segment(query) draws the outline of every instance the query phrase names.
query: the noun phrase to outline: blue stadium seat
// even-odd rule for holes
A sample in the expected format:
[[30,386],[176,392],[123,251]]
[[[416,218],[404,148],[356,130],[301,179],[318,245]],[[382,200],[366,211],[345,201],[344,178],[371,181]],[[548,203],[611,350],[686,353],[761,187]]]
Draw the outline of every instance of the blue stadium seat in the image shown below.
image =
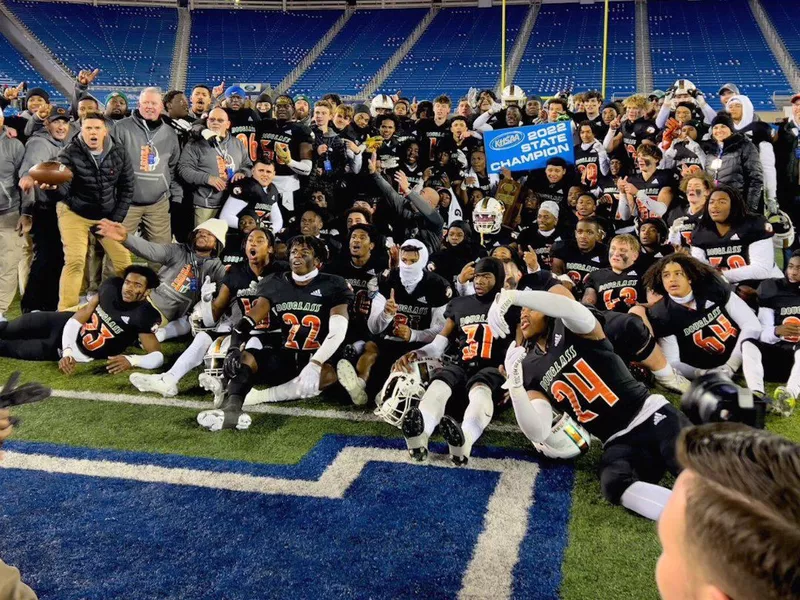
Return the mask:
[[[529,93],[550,96],[562,90],[584,91],[592,89],[600,90],[602,81],[603,19],[603,5],[599,3],[588,5],[572,4],[543,4],[541,8],[515,78],[517,84]],[[609,48],[606,93],[607,98],[626,96],[636,91],[635,36],[635,8],[632,2],[615,2],[610,5],[609,26]]]
[[322,91],[347,95],[360,92],[379,69],[403,43],[428,11],[424,9],[407,9],[403,10],[374,10],[356,11],[342,30],[314,63],[293,86],[291,92],[319,96]]
[[269,83],[274,87],[293,69],[342,14],[338,11],[297,12],[285,13],[273,11],[229,10],[198,10],[192,12],[192,28],[187,83],[188,89],[197,84],[215,85],[224,80],[228,85],[235,82],[260,83]]
[[[757,110],[773,110],[772,93],[777,90],[787,90],[790,86],[765,40],[746,0],[704,0],[700,2],[681,0],[651,0],[648,4],[654,86],[665,90],[680,78],[687,78],[714,99],[721,84],[732,81],[749,97]],[[796,6],[796,2],[784,2],[788,6]],[[712,106],[719,107],[719,101],[712,102]]]
[[168,90],[171,63],[178,20],[177,11],[172,9],[148,7],[69,5],[9,0],[5,3],[48,48],[74,71],[91,68],[100,68],[102,72],[96,83],[109,86],[158,86]]
[[800,23],[798,23],[798,6],[796,2],[788,2],[785,0],[761,0],[761,3],[769,15],[772,22],[782,39],[787,49],[794,59],[796,63],[800,64]]
[[40,75],[26,58],[18,52],[14,46],[4,37],[0,36],[0,86],[14,86],[23,81],[27,83],[28,89],[38,87],[47,91],[53,103],[61,103],[65,101],[62,95],[48,82]]
[[[381,87],[383,91],[392,93],[401,89],[404,96],[432,99],[442,93],[448,94],[455,104],[472,86],[483,88],[493,88],[499,76],[501,60],[501,8],[450,8],[441,10],[409,53],[390,75]],[[507,11],[507,48],[509,52],[525,17],[528,6],[508,6]]]

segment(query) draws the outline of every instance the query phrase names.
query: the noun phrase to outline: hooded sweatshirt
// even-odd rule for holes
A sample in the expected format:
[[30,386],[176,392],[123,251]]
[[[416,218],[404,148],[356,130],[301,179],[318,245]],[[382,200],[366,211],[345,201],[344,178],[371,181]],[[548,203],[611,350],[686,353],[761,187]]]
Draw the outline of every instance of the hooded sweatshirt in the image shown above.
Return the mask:
[[[56,140],[46,129],[39,131],[30,138],[25,146],[24,156],[19,171],[19,178],[26,176],[31,168],[38,163],[54,160],[67,143],[67,139],[60,141]],[[37,203],[48,204],[48,197],[46,193],[39,189],[35,189],[35,198]]]
[[3,127],[0,133],[0,215],[15,211],[19,214],[21,203],[23,214],[29,214],[33,204],[33,194],[28,194],[24,199],[18,187],[18,174],[25,152],[23,144],[18,140],[8,136],[7,128]]
[[763,173],[764,187],[768,201],[775,201],[777,197],[777,184],[776,161],[774,149],[772,142],[772,131],[769,125],[756,119],[753,105],[749,98],[743,95],[739,95],[730,97],[726,105],[729,111],[732,103],[739,103],[742,107],[742,118],[738,123],[734,121],[735,131],[743,134],[755,144],[758,150]]
[[209,176],[216,176],[229,181],[235,173],[241,173],[247,176],[251,175],[252,162],[246,149],[240,140],[229,134],[222,141],[214,138],[210,141],[202,137],[190,140],[185,147],[178,163],[178,173],[181,179],[193,187],[192,201],[194,206],[206,208],[218,208],[222,206],[226,192],[219,192],[208,183]]

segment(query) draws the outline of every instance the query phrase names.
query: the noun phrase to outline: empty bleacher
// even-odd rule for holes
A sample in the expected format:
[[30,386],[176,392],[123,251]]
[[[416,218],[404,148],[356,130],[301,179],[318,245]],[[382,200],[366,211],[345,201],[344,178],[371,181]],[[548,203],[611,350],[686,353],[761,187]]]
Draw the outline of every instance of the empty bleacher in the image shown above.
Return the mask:
[[800,9],[800,5],[796,2],[784,0],[761,0],[761,4],[767,12],[772,22],[782,39],[787,49],[797,64],[800,64],[800,21],[798,21],[798,16]]
[[320,90],[346,95],[356,94],[365,86],[380,68],[402,44],[427,13],[426,9],[407,9],[403,10],[357,10],[320,56],[293,86],[291,92],[318,95]]
[[[543,95],[551,95],[563,90],[579,90],[600,89],[602,80],[603,20],[603,5],[599,3],[591,5],[571,4],[543,4],[518,69],[515,82],[528,92]],[[635,45],[635,8],[633,2],[615,2],[610,4],[608,75],[606,90],[607,97],[628,95],[636,90]]]
[[269,83],[274,87],[293,69],[342,14],[340,11],[291,12],[236,10],[198,10],[192,12],[192,28],[187,79],[187,88],[199,83],[215,85],[223,80],[228,84],[236,82]]
[[[501,22],[501,8],[458,8],[442,9],[416,44],[382,85],[380,89],[391,91],[402,90],[405,97],[431,98],[446,92],[456,104],[472,85],[479,88],[493,88],[500,72]],[[528,9],[526,6],[507,6],[507,51],[510,51]]]
[[[775,90],[785,90],[790,87],[774,56],[764,39],[746,0],[705,0],[701,2],[682,0],[650,0],[648,4],[654,87],[667,90],[678,78],[687,78],[713,99],[721,83],[732,82],[738,85],[742,93],[749,96],[756,110],[773,109],[772,94]],[[787,7],[796,17],[797,3],[784,1]],[[712,105],[719,108],[719,102],[712,100]]]
[[6,0],[6,4],[42,42],[70,68],[77,73],[80,69],[100,68],[102,73],[97,83],[107,86],[140,86],[151,85],[168,89],[171,63],[178,17],[175,9],[148,7],[75,5],[76,4],[27,2],[14,0]]
[[4,37],[0,35],[0,89],[4,86],[15,86],[23,81],[27,84],[28,89],[39,87],[44,89],[51,95],[51,102],[63,101],[61,94],[39,74],[27,59],[19,53],[13,45]]

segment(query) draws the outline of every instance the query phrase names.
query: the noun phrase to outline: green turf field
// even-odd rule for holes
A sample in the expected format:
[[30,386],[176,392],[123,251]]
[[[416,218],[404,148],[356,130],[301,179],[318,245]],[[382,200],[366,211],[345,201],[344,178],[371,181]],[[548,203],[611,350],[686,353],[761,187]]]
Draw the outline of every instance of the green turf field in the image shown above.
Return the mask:
[[[77,373],[70,377],[61,376],[54,363],[31,363],[0,358],[0,383],[16,370],[22,371],[22,381],[39,381],[56,389],[80,392],[85,399],[56,397],[45,402],[15,409],[15,415],[23,419],[14,436],[20,439],[90,447],[175,454],[270,463],[296,463],[327,433],[395,437],[400,435],[398,430],[382,422],[355,422],[342,419],[255,413],[252,427],[245,433],[227,431],[213,434],[200,430],[195,421],[197,408],[138,405],[97,401],[93,394],[138,394],[128,381],[128,373],[115,376],[104,374],[104,361],[78,366]],[[600,454],[599,444],[577,462],[568,546],[563,571],[562,597],[568,599],[587,599],[644,600],[657,598],[653,576],[659,548],[654,524],[610,505],[602,498],[595,473]],[[480,440],[479,444],[524,449],[531,447],[520,433],[489,431]],[[800,413],[789,419],[768,418],[768,428],[800,442]],[[196,371],[181,381],[180,399],[210,402],[210,398],[197,386]],[[281,406],[345,411],[367,415],[369,410],[312,400],[285,404]],[[183,344],[168,343],[164,347],[167,364],[172,364]],[[503,424],[515,424],[512,411],[506,410],[494,421]]]

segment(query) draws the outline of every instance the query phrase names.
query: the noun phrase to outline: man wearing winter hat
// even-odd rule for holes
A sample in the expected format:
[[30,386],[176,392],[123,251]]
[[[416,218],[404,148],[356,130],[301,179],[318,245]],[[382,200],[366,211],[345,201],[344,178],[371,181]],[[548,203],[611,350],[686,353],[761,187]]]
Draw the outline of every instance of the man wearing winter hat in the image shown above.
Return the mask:
[[293,98],[295,111],[294,118],[295,121],[300,124],[310,128],[312,123],[312,117],[311,113],[310,100],[308,96],[304,94],[298,94]]
[[190,329],[188,319],[183,319],[201,298],[212,297],[227,271],[218,257],[224,248],[228,225],[220,219],[210,219],[195,227],[187,243],[156,244],[130,234],[122,224],[105,219],[98,224],[98,233],[106,238],[120,243],[138,257],[163,265],[158,273],[161,283],[150,295],[150,301],[162,315],[162,328],[156,333],[159,341],[186,334]]
[[256,109],[261,119],[267,119],[271,118],[272,112],[272,98],[270,94],[266,92],[262,92],[258,97],[256,101]]
[[126,95],[121,92],[112,92],[105,97],[105,116],[112,121],[118,121],[127,117],[129,103]]
[[225,110],[230,121],[230,132],[231,136],[240,140],[247,150],[251,161],[257,157],[257,150],[255,142],[256,127],[261,118],[255,110],[246,106],[247,94],[242,87],[233,85],[227,88],[224,93],[225,101]]

